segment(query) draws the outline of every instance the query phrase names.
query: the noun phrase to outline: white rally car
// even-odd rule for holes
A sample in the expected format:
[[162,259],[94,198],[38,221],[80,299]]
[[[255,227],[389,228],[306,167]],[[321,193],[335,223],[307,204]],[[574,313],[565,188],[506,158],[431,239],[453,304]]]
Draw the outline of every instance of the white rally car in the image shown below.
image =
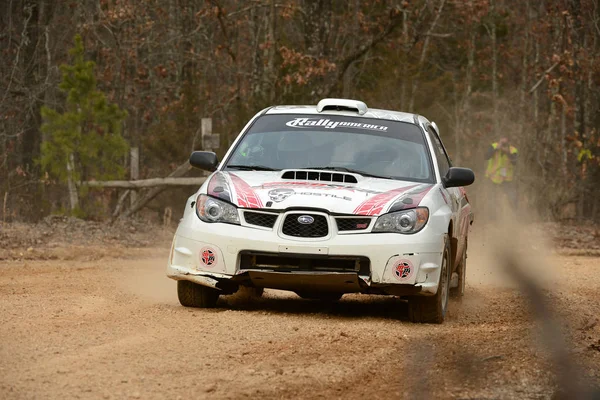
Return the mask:
[[214,307],[220,294],[232,294],[242,287],[259,295],[265,287],[293,291],[303,298],[334,300],[346,293],[361,293],[399,296],[408,300],[411,321],[441,323],[445,318],[450,293],[462,296],[464,290],[468,231],[474,217],[463,186],[474,182],[474,173],[469,169],[453,167],[440,139],[436,125],[420,115],[368,108],[362,101],[342,99],[324,99],[316,106],[274,106],[261,111],[248,122],[220,163],[213,152],[192,152],[190,165],[213,172],[199,190],[189,198],[173,241],[167,271],[169,277],[178,281],[178,297],[183,306]]

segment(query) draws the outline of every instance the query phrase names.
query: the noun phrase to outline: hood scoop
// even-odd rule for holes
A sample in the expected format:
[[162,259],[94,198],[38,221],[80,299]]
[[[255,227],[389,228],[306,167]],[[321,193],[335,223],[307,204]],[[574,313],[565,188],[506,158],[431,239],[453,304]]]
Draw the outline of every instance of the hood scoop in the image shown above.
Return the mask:
[[320,181],[340,183],[358,183],[357,179],[354,175],[336,172],[317,171],[303,170],[289,170],[282,173],[281,179],[298,180]]

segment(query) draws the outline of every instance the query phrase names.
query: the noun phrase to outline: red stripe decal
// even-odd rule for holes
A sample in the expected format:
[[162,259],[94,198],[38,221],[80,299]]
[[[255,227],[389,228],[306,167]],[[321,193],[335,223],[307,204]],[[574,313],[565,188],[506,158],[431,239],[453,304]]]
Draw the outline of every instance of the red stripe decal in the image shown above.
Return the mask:
[[263,206],[262,202],[259,197],[250,185],[233,173],[229,173],[236,192],[237,202],[240,207],[251,208],[262,208]]
[[383,193],[374,196],[360,204],[354,211],[354,214],[361,215],[378,215],[389,202],[397,196],[407,190],[418,185],[406,186],[408,187],[399,188]]

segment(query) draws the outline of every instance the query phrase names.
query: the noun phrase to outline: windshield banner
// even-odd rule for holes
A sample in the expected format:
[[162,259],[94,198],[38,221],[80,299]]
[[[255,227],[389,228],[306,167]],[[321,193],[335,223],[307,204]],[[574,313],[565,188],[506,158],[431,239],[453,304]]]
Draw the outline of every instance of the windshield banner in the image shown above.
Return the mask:
[[386,126],[356,122],[342,121],[333,121],[329,119],[319,118],[313,118],[299,117],[285,123],[287,126],[297,128],[322,127],[326,129],[347,128],[352,128],[369,130],[380,131],[387,131],[388,127]]

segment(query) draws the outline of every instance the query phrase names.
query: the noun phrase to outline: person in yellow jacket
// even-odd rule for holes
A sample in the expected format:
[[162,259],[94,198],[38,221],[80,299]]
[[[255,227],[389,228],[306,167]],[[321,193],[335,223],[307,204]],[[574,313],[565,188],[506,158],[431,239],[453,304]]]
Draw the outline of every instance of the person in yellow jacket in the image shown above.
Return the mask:
[[516,147],[512,146],[507,138],[503,137],[499,141],[492,143],[488,149],[485,157],[487,164],[485,175],[491,189],[492,200],[497,201],[504,193],[508,198],[509,202],[512,207],[517,207],[517,194],[515,178],[515,173],[518,156],[518,151]]

